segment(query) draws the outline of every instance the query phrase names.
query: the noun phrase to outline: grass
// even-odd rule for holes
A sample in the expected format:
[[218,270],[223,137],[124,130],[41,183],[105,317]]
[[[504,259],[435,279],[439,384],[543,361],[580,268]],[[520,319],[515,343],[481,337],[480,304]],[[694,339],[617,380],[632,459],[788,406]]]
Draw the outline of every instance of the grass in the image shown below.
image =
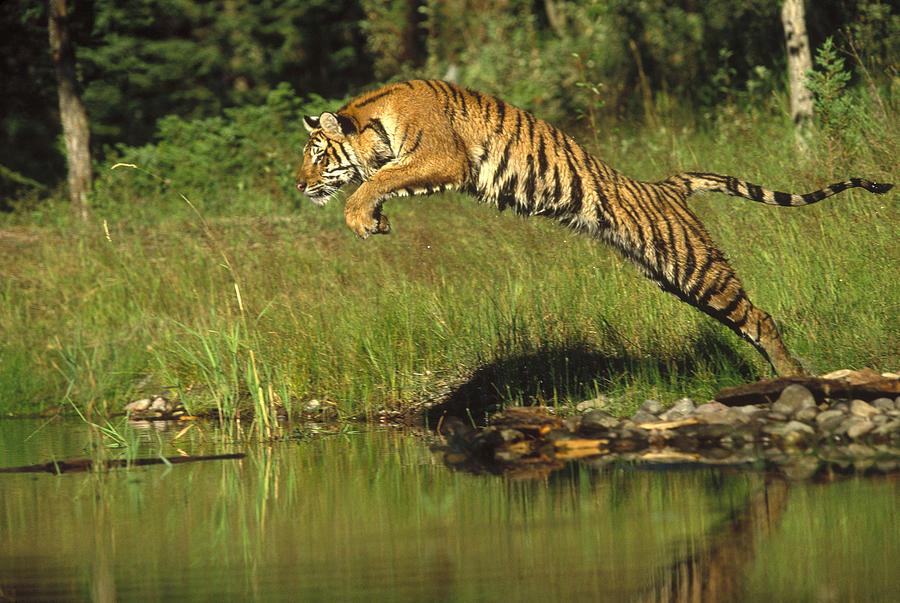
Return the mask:
[[[359,242],[345,229],[340,201],[318,210],[288,189],[221,191],[214,198],[163,187],[158,197],[130,198],[110,180],[97,192],[95,223],[74,225],[54,211],[6,216],[0,239],[0,407],[6,413],[36,413],[73,399],[85,412],[117,410],[133,398],[174,386],[190,411],[259,417],[256,427],[260,436],[272,435],[278,411],[295,416],[304,402],[316,398],[341,417],[365,417],[385,408],[403,410],[425,399],[476,405],[541,403],[564,406],[605,393],[624,414],[648,397],[668,402],[686,395],[705,401],[719,388],[770,375],[769,368],[751,347],[715,322],[659,290],[606,247],[545,221],[500,214],[455,194],[388,202],[394,234]],[[896,191],[878,198],[855,189],[810,208],[780,210],[716,194],[693,199],[691,204],[731,260],[754,301],[780,321],[790,348],[816,373],[845,367],[900,368],[900,249],[896,243],[900,214]],[[805,161],[794,157],[790,132],[781,116],[741,116],[707,131],[702,128],[619,131],[595,143],[600,156],[628,175],[653,181],[690,168],[721,171],[779,190],[806,192],[851,175],[900,183],[896,143],[884,150],[899,120],[886,123],[876,151],[840,165],[827,144]],[[127,204],[140,204],[130,216]]]

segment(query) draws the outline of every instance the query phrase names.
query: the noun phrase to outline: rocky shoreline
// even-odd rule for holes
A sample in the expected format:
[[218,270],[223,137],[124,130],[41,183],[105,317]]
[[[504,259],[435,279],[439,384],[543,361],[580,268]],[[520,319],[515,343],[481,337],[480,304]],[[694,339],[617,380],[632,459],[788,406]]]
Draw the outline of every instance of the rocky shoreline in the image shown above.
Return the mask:
[[716,399],[699,405],[685,397],[666,410],[655,400],[646,401],[631,417],[617,418],[597,407],[604,401],[587,401],[579,406],[583,413],[561,418],[550,409],[537,407],[509,408],[493,416],[489,427],[477,431],[458,419],[450,418],[438,429],[449,436],[444,458],[448,465],[465,471],[500,473],[528,476],[545,474],[574,459],[601,465],[623,461],[725,465],[762,468],[776,471],[794,479],[807,479],[823,473],[900,472],[900,376],[891,374],[879,375],[871,371],[843,371],[822,377],[771,380],[722,391]]

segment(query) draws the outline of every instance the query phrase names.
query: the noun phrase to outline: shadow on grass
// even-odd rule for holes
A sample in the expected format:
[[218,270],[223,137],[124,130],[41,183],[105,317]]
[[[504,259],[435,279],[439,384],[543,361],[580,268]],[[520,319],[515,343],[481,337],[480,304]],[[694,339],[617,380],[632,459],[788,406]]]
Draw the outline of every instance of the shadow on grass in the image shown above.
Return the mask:
[[602,393],[614,398],[627,389],[635,393],[680,389],[674,394],[688,396],[758,379],[764,376],[737,351],[738,340],[730,341],[731,334],[711,328],[702,330],[695,341],[686,345],[679,354],[655,355],[650,352],[635,355],[624,351],[622,346],[612,353],[601,352],[584,342],[567,342],[561,345],[546,344],[517,354],[499,356],[477,368],[439,403],[429,409],[427,415],[428,425],[436,426],[442,417],[456,417],[479,424],[485,423],[487,415],[504,405],[517,404],[550,404],[559,399],[586,399]]

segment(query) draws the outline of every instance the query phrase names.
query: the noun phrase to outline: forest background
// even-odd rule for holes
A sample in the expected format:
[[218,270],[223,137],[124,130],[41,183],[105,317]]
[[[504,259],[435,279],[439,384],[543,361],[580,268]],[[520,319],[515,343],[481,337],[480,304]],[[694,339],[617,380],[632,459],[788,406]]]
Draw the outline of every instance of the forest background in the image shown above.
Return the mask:
[[[183,0],[70,0],[68,26],[76,52],[77,78],[90,126],[94,179],[86,225],[70,213],[54,66],[47,42],[48,5],[21,0],[0,3],[0,228],[0,303],[0,406],[31,412],[64,403],[106,407],[154,388],[173,388],[199,406],[236,407],[243,399],[281,409],[316,398],[350,414],[421,400],[462,380],[490,400],[556,402],[610,392],[629,402],[648,396],[709,395],[716,387],[767,374],[759,360],[687,308],[655,300],[649,288],[619,299],[640,277],[618,276],[619,262],[585,243],[542,249],[547,237],[568,244],[567,235],[513,221],[519,232],[496,240],[497,222],[453,197],[432,204],[446,213],[446,239],[432,233],[439,213],[403,207],[432,224],[393,235],[403,250],[362,249],[341,238],[340,208],[314,213],[292,189],[303,139],[299,116],[338,107],[344,100],[381,82],[416,77],[446,78],[500,96],[567,130],[618,169],[649,180],[692,168],[725,171],[773,187],[811,189],[850,175],[896,180],[900,89],[900,9],[890,1],[817,0],[806,3],[806,23],[817,66],[808,86],[816,93],[815,135],[807,152],[798,158],[790,118],[785,44],[778,0],[663,1],[281,0],[194,2]],[[770,247],[754,234],[773,218],[753,207],[703,205],[705,219],[747,279],[771,301],[763,306],[798,327],[801,354],[819,368],[844,364],[897,368],[897,291],[882,276],[896,267],[897,202],[875,206],[861,195],[793,226],[775,219],[775,231],[789,233]],[[858,219],[869,240],[847,256],[867,317],[843,315],[848,302],[833,281],[798,284],[811,271],[795,248],[815,238],[813,279],[831,279],[840,262],[825,251],[845,242],[839,228]],[[487,300],[470,296],[454,278],[489,260],[498,267],[483,270],[474,285],[495,291]],[[447,248],[450,260],[409,254],[428,235],[428,249]],[[543,260],[559,266],[560,275],[549,279],[536,266]],[[605,294],[596,279],[609,271],[617,275]],[[378,284],[359,285],[362,274],[377,274]],[[298,281],[281,275],[286,264],[296,268]],[[872,295],[894,299],[873,309]],[[263,215],[268,223],[240,221]]]

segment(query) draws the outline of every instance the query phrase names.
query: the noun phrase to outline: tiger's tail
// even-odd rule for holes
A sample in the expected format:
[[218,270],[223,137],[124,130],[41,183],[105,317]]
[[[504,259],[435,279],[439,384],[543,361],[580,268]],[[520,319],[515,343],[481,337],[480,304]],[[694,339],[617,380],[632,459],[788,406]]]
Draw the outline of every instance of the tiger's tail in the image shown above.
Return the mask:
[[712,173],[688,172],[670,178],[667,182],[678,185],[686,190],[687,194],[706,191],[719,192],[734,196],[741,197],[769,205],[792,207],[809,205],[851,188],[860,187],[874,194],[883,194],[892,189],[894,185],[887,183],[878,183],[860,178],[852,178],[806,194],[794,194],[769,190],[736,178]]

